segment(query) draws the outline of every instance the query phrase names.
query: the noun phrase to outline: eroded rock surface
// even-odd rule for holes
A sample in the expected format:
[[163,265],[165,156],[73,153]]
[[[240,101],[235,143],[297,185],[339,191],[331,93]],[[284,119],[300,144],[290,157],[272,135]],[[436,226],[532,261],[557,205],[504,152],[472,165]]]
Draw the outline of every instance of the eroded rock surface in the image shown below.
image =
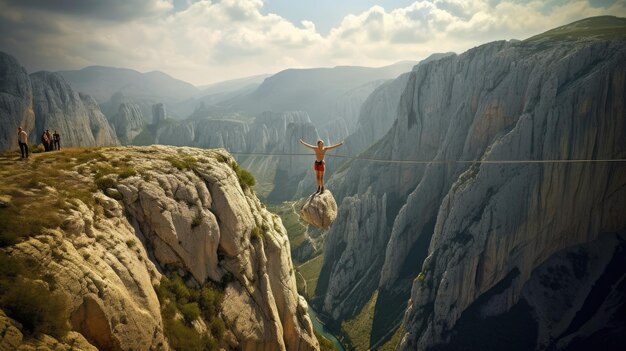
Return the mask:
[[[69,198],[67,216],[59,228],[46,229],[45,233],[11,247],[9,254],[38,261],[43,272],[51,275],[57,290],[67,296],[70,302],[71,327],[97,348],[111,350],[168,350],[169,346],[163,330],[160,304],[154,286],[160,284],[162,272],[178,272],[188,283],[196,286],[209,280],[223,284],[225,297],[220,314],[233,338],[228,345],[242,350],[316,350],[320,347],[314,335],[306,301],[298,294],[287,234],[279,217],[267,211],[248,186],[241,183],[233,167],[234,159],[225,150],[211,150],[153,146],[149,147],[116,147],[95,151],[99,156],[68,171],[68,176],[92,184],[93,174],[78,171],[77,167],[102,169],[107,166],[117,165],[134,171],[123,177],[112,174],[105,176],[112,181],[93,194],[93,205],[88,206],[80,200]],[[42,189],[49,196],[67,191],[48,186]],[[7,342],[17,343],[18,336],[12,336]],[[200,323],[198,329],[207,328]]]
[[[622,158],[626,149],[623,131],[626,48],[623,41],[585,37],[566,42],[555,40],[496,42],[477,47],[467,52],[418,66],[409,76],[397,110],[397,119],[387,134],[363,155],[374,158],[404,160],[435,160],[430,164],[404,164],[379,167],[355,161],[329,181],[338,198],[344,199],[339,216],[328,234],[325,259],[316,293],[319,305],[325,312],[344,320],[357,315],[373,292],[378,294],[374,315],[370,348],[383,341],[402,322],[404,331],[401,350],[428,350],[445,346],[455,332],[460,318],[481,296],[487,297],[494,287],[504,287],[498,302],[498,313],[511,310],[520,299],[523,288],[540,264],[567,247],[591,242],[604,235],[623,231],[626,226],[623,214],[626,170],[622,164],[455,164],[443,160],[605,159]],[[356,234],[371,217],[387,218],[376,241],[355,243]],[[384,255],[384,259],[355,265],[353,258],[370,251]],[[386,202],[368,211],[358,211],[371,195]],[[348,262],[361,274],[349,274],[343,269]],[[571,331],[586,338],[581,324]],[[408,301],[408,308],[396,305],[399,300]],[[378,284],[364,284],[364,275]],[[563,338],[559,347],[565,347],[571,339]]]
[[308,223],[318,228],[328,228],[334,221],[337,216],[337,205],[332,193],[328,190],[326,190],[322,193],[317,193],[310,196],[306,199],[301,209],[301,217]]

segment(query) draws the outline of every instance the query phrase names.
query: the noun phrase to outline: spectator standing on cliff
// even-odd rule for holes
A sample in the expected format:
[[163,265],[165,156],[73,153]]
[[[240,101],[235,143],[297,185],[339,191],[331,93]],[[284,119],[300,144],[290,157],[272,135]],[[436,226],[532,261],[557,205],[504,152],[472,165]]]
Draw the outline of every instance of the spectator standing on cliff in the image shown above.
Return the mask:
[[55,129],[53,136],[53,149],[58,150],[60,150],[60,134]]
[[48,142],[48,147],[47,151],[52,151],[53,149],[53,143],[52,136],[49,131],[50,130],[46,129],[45,134],[46,134],[46,138]]
[[50,145],[49,140],[47,136],[45,131],[44,131],[41,136],[41,141],[43,145],[46,152],[49,151]]
[[18,127],[18,143],[20,148],[21,156],[22,159],[28,158],[28,143],[27,145],[28,140],[28,136],[26,132],[20,127]]

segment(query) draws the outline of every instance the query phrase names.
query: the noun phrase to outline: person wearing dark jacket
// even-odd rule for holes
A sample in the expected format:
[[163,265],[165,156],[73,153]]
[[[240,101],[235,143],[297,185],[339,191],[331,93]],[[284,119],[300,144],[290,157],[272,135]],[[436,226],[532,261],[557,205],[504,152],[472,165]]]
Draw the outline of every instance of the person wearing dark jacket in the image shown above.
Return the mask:
[[53,136],[53,149],[58,150],[60,150],[60,135],[55,129]]
[[44,131],[41,136],[41,141],[43,145],[46,152],[49,151],[50,143],[45,131]]
[[48,151],[52,151],[53,149],[53,143],[52,136],[49,131],[50,130],[46,129],[45,133],[48,144],[47,152]]

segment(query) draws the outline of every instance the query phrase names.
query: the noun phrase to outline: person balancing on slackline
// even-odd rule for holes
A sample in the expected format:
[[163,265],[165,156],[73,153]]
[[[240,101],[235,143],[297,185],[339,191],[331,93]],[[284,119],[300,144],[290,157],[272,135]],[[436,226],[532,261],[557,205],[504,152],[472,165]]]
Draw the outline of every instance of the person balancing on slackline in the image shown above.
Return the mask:
[[316,159],[314,165],[314,169],[316,173],[316,178],[318,187],[316,193],[320,193],[320,194],[324,192],[324,176],[325,166],[324,159],[326,151],[336,148],[344,144],[344,141],[337,144],[326,147],[325,148],[324,143],[321,139],[317,141],[317,146],[305,143],[302,139],[298,140],[305,146],[315,151]]

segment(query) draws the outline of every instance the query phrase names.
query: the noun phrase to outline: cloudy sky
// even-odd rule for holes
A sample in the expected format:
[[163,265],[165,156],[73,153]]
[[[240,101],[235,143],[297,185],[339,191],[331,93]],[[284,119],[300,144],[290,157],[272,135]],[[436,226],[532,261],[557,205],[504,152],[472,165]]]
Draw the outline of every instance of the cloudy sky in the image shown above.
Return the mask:
[[607,14],[626,16],[626,0],[549,0],[545,1],[501,0],[319,0],[311,1],[269,0],[0,0],[0,50],[14,55],[29,71],[46,70],[78,69],[91,65],[101,65],[132,68],[143,72],[159,70],[197,85],[263,73],[273,73],[286,68],[346,65],[379,66],[405,60],[419,60],[435,52],[460,52],[488,41],[514,38],[523,39],[546,30],[586,17]]

